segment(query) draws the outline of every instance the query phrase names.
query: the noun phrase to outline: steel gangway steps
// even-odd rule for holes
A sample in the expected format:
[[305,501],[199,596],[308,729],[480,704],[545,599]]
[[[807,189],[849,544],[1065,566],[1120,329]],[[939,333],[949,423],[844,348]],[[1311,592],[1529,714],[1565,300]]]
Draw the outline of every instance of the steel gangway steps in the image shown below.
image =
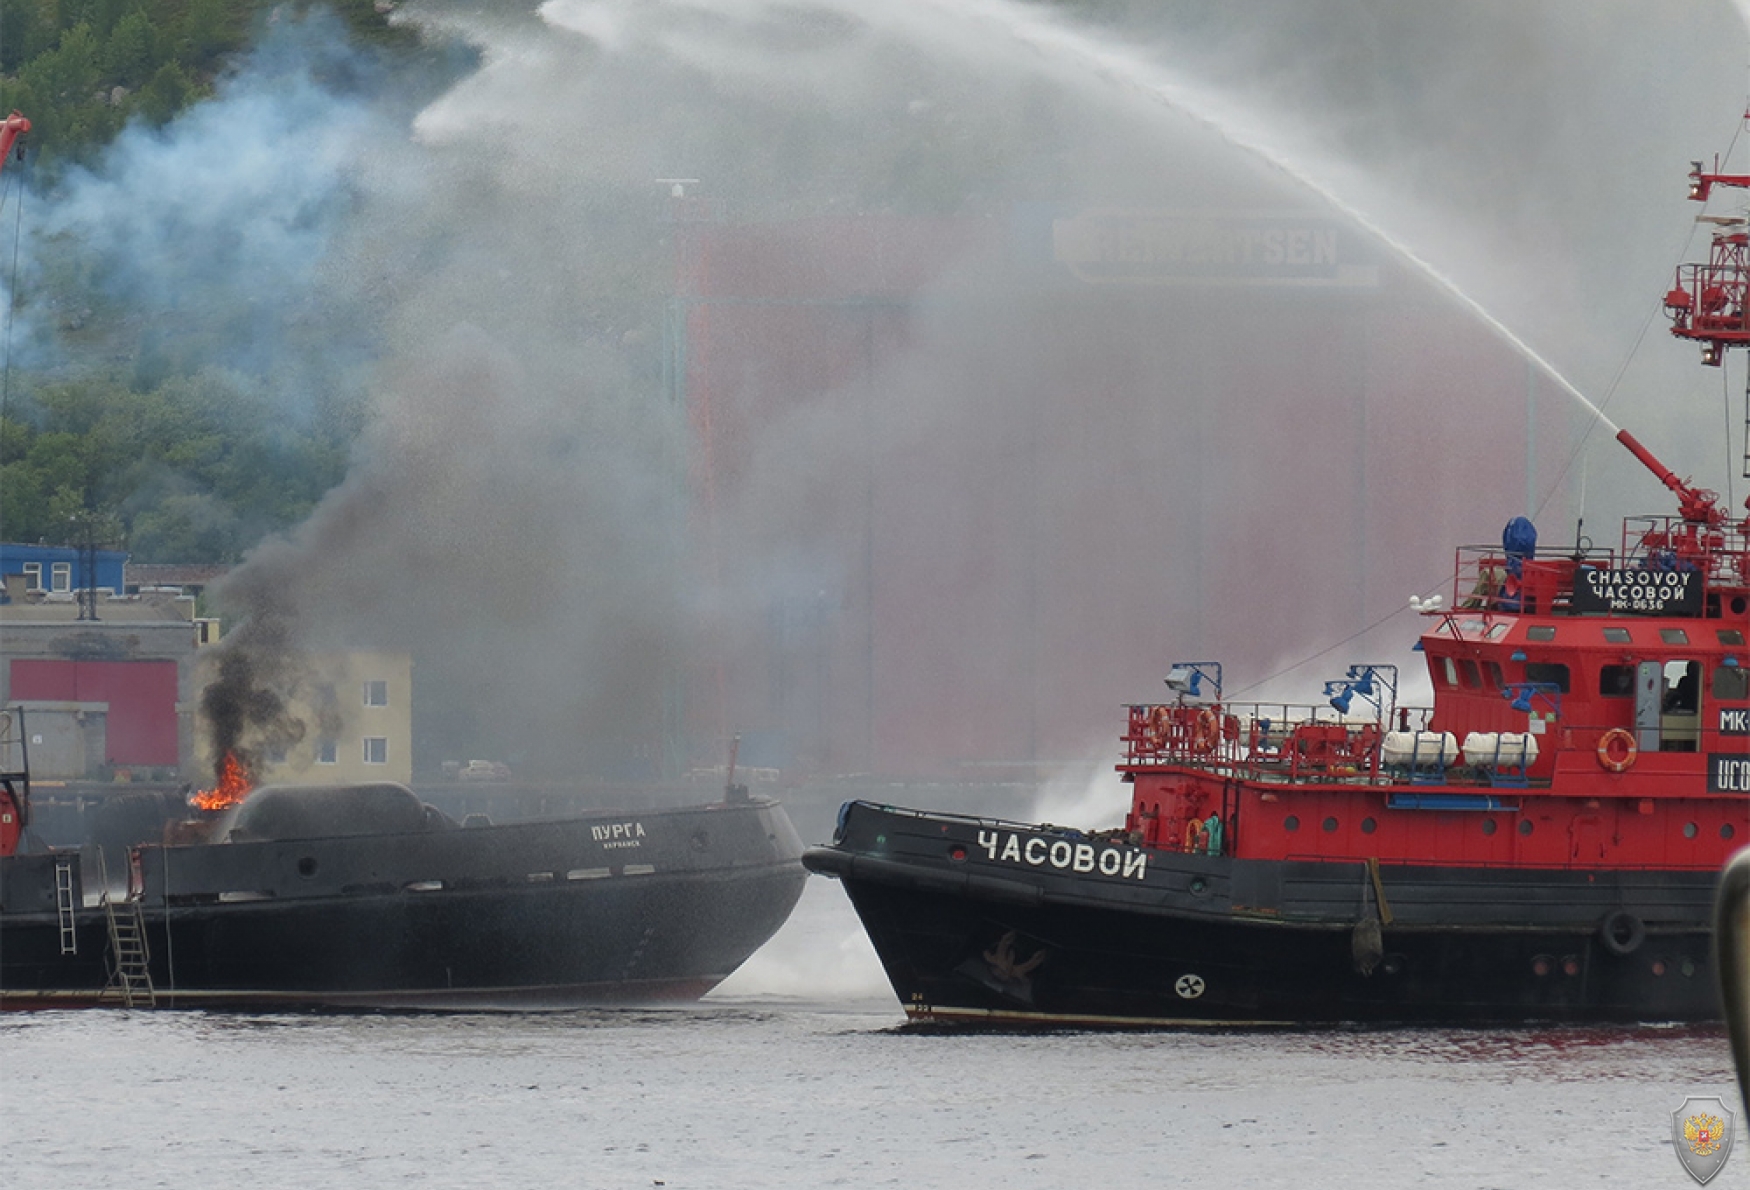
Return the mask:
[[115,995],[128,1007],[156,1007],[156,996],[149,969],[149,959],[141,902],[130,898],[117,903],[106,892],[102,896],[108,927],[110,950],[108,961],[110,976],[103,995]]

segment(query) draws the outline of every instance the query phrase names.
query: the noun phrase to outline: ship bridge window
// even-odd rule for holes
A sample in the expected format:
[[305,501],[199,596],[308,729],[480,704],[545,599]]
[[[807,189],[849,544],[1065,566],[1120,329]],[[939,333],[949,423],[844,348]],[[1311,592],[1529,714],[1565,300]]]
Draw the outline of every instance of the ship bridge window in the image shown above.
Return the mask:
[[1629,629],[1622,627],[1603,627],[1603,639],[1609,643],[1632,643],[1632,637]]
[[1449,687],[1457,686],[1458,682],[1457,668],[1454,659],[1450,657],[1443,657],[1441,659],[1445,683]]
[[1509,625],[1505,623],[1497,623],[1490,626],[1484,633],[1484,639],[1489,640],[1496,640],[1505,635],[1509,628]]
[[1551,625],[1534,625],[1527,628],[1526,639],[1533,641],[1551,641],[1555,639],[1556,633],[1555,627]]
[[1631,665],[1604,665],[1600,672],[1599,694],[1604,697],[1613,698],[1626,698],[1633,697],[1635,690],[1635,667]]
[[1750,672],[1741,666],[1735,667],[1719,666],[1714,671],[1712,690],[1713,697],[1723,701],[1740,701],[1750,698]]
[[1740,629],[1718,629],[1717,634],[1719,642],[1724,645],[1732,645],[1741,646],[1745,644],[1745,635]]
[[1484,665],[1485,685],[1492,690],[1500,690],[1506,685],[1501,665],[1495,661],[1486,661]]
[[1689,640],[1686,630],[1681,628],[1662,628],[1659,633],[1664,644],[1677,645],[1689,644]]
[[1699,741],[1699,704],[1701,665],[1698,661],[1675,659],[1665,662],[1663,669],[1664,684],[1660,719],[1662,751],[1696,751]]
[[1460,682],[1465,689],[1475,689],[1481,685],[1480,673],[1477,663],[1470,659],[1460,659],[1459,664]]
[[1570,676],[1568,666],[1560,663],[1528,662],[1525,666],[1525,677],[1527,682],[1553,686],[1560,692],[1566,694],[1570,689]]
[[1699,662],[1683,660],[1668,660],[1664,666],[1664,677],[1665,683],[1662,709],[1665,714],[1695,714],[1699,709],[1699,679],[1701,667]]

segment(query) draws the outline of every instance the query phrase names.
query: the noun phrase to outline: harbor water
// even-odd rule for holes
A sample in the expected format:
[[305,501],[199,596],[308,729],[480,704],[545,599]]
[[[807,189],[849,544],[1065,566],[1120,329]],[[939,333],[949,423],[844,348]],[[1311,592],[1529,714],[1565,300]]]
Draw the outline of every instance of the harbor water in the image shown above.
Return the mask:
[[[1671,1114],[1690,1095],[1734,1095],[1723,1029],[1656,1027],[966,1035],[908,1029],[840,888],[815,878],[785,930],[699,1007],[539,1014],[267,1015],[108,1011],[18,1014],[0,1022],[0,1101],[7,1190],[98,1186],[349,1190],[386,1187],[771,1188],[846,1186],[1482,1188],[1693,1185],[1671,1147]],[[1737,1150],[1714,1186],[1750,1186],[1750,1144],[1739,1116]]]

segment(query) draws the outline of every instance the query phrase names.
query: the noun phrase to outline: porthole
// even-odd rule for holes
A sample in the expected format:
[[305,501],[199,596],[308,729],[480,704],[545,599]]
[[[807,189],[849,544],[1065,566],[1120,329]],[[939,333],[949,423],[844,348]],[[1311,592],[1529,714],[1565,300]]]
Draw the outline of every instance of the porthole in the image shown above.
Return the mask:
[[1686,839],[1694,839],[1698,833],[1698,828],[1695,823],[1689,822],[1684,825],[1683,830],[1683,834]]
[[1651,973],[1656,976],[1662,976],[1666,973],[1667,965],[1663,959],[1655,959],[1650,966]]
[[1546,977],[1554,970],[1555,962],[1552,956],[1539,954],[1532,959],[1532,970],[1537,977]]
[[1489,818],[1484,818],[1481,823],[1481,827],[1482,833],[1486,836],[1492,836],[1497,832],[1498,826],[1496,820]]
[[1293,815],[1288,815],[1284,821],[1284,829],[1289,832],[1294,832],[1298,830],[1300,826],[1300,822],[1297,816]]
[[1562,968],[1563,974],[1569,977],[1576,976],[1580,970],[1580,964],[1577,956],[1565,956],[1562,960]]
[[1334,817],[1327,817],[1323,820],[1322,829],[1327,833],[1336,831],[1338,828],[1338,820]]
[[1686,957],[1680,961],[1679,968],[1680,972],[1685,978],[1689,978],[1693,977],[1697,969],[1696,965],[1693,959]]
[[1528,818],[1520,822],[1518,828],[1518,833],[1522,836],[1530,836],[1533,832],[1534,827],[1532,822]]
[[318,860],[312,856],[304,856],[297,861],[297,870],[300,876],[307,878],[314,876],[318,869]]
[[1361,821],[1360,828],[1363,833],[1370,835],[1375,832],[1377,825],[1376,821],[1371,817],[1366,817]]
[[1723,823],[1719,829],[1719,834],[1722,839],[1728,840],[1734,837],[1735,829],[1731,823]]

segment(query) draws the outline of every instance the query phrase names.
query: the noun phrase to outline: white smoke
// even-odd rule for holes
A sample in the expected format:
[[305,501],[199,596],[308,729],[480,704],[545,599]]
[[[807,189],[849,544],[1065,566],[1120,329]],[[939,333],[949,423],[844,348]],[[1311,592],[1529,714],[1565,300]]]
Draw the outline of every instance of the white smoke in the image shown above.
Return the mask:
[[[686,243],[663,179],[678,178],[726,224],[796,229],[827,214],[983,220],[996,244],[1026,202],[1225,209],[1238,201],[1317,211],[1327,193],[1407,244],[1602,401],[1690,230],[1680,191],[1687,160],[1723,143],[1740,108],[1742,28],[1730,6],[1678,23],[1621,0],[1526,7],[1279,2],[1216,14],[1133,6],[1050,9],[1002,0],[901,4],[549,0],[535,15],[415,2],[404,19],[475,47],[480,64],[410,119],[324,26],[291,24],[205,103],[160,133],[136,128],[59,200],[43,245],[77,240],[114,298],[137,301],[170,326],[223,310],[216,358],[277,377],[295,409],[371,360],[375,416],[351,479],[291,541],[265,546],[238,590],[268,590],[304,624],[413,651],[443,737],[514,738],[558,767],[579,736],[638,737],[674,713],[677,677],[737,651],[736,619],[803,605],[830,623],[883,596],[894,622],[866,662],[847,640],[819,657],[823,672],[865,663],[886,683],[884,730],[955,723],[962,756],[990,758],[977,725],[1024,714],[1045,733],[1037,754],[1062,759],[1110,748],[1119,701],[1149,696],[1173,656],[1238,656],[1228,680],[1239,689],[1286,649],[1308,654],[1402,607],[1404,591],[1433,589],[1454,539],[1488,539],[1502,520],[1574,487],[1560,467],[1587,422],[1562,393],[1534,385],[1455,303],[1406,284],[1403,343],[1388,319],[1354,320],[1380,357],[1417,365],[1415,375],[1321,373],[1323,344],[1277,336],[1298,295],[1273,293],[1250,324],[1241,304],[1111,290],[1075,296],[1018,285],[996,252],[945,263],[915,302],[867,321],[857,374],[802,380],[777,373],[805,352],[783,341],[712,395],[739,448],[713,460],[716,504],[702,513],[698,416],[666,328]],[[1688,351],[1660,341],[1613,395],[1612,419],[1661,430],[1643,436],[1680,474],[1717,468],[1717,407]],[[1658,500],[1637,464],[1597,458],[1592,492]],[[1308,434],[1341,423],[1332,440],[1362,443],[1360,475],[1323,471]],[[872,500],[886,536],[864,541],[850,528]],[[1369,637],[1327,668],[1389,654]],[[798,713],[844,719],[819,699]]]

